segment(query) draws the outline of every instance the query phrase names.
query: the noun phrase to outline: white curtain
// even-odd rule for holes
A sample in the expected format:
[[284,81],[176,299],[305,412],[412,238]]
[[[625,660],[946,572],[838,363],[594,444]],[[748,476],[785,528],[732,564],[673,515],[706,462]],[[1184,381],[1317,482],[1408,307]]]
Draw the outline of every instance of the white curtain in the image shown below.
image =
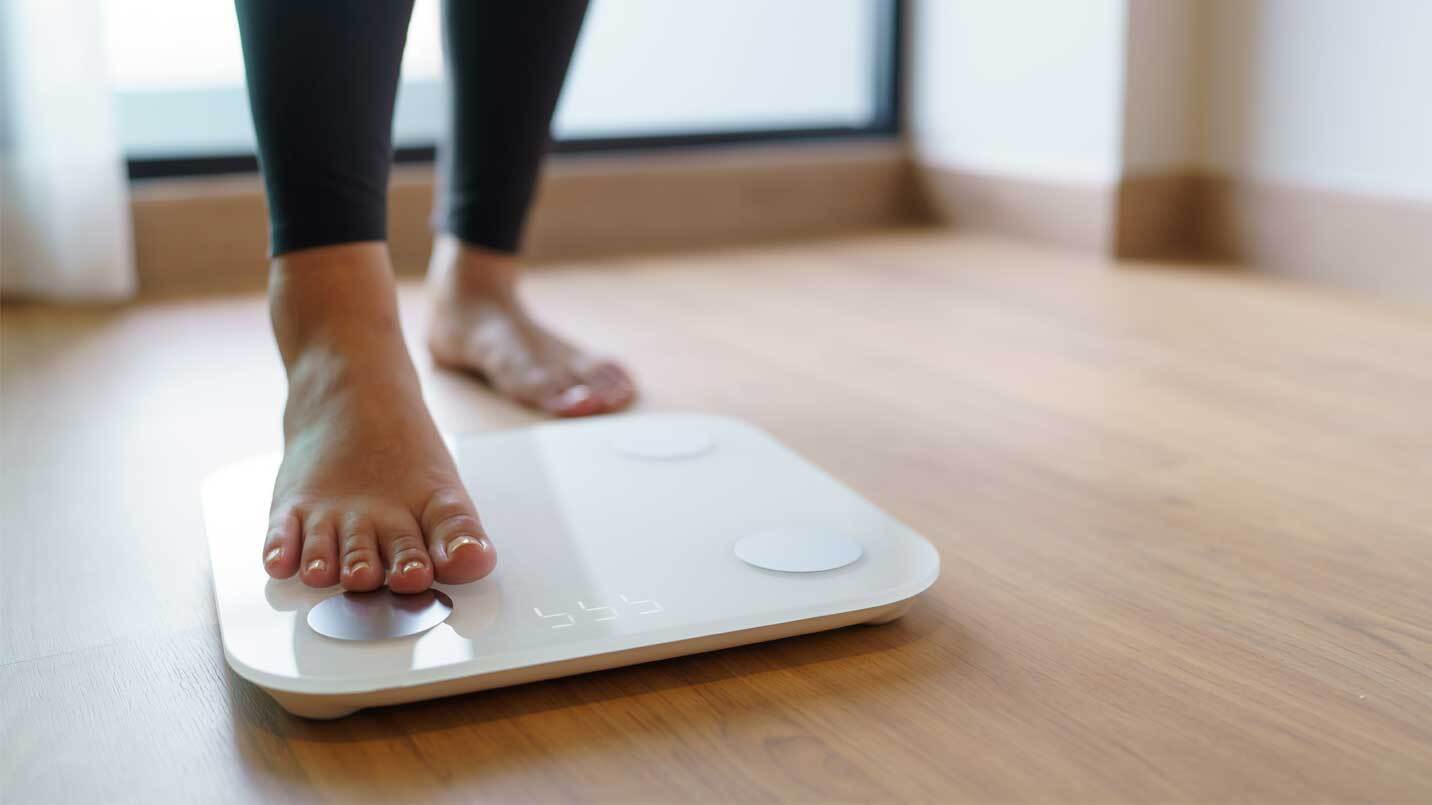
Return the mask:
[[0,286],[5,296],[68,301],[110,301],[129,297],[135,289],[133,242],[126,176],[116,134],[115,108],[107,76],[102,3],[98,0],[0,0]]

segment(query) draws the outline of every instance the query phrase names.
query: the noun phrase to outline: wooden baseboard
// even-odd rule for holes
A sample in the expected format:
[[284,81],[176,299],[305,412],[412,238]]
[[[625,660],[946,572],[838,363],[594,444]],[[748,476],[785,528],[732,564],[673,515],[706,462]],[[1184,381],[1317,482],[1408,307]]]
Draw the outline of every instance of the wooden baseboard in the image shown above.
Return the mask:
[[1288,186],[1190,172],[1127,176],[1115,185],[1052,183],[1021,178],[933,168],[924,170],[921,184],[941,222],[957,228],[992,232],[1135,260],[1188,259],[1240,264],[1248,268],[1318,282],[1432,301],[1432,202],[1366,196],[1314,188]]
[[1118,183],[1111,255],[1125,259],[1197,259],[1203,257],[1203,178],[1191,172],[1126,176]]
[[[912,224],[924,220],[913,167],[898,142],[871,141],[866,143],[749,147],[622,155],[578,155],[554,157],[547,167],[534,204],[524,248],[528,261],[544,262],[666,250],[721,247]],[[140,290],[145,294],[261,288],[265,280],[266,220],[261,184],[256,176],[145,181],[134,185],[132,206]],[[420,272],[426,264],[432,237],[430,226],[434,177],[428,165],[396,169],[389,192],[389,245],[400,273]]]
[[992,233],[1096,252],[1108,251],[1111,243],[1116,196],[1115,188],[1089,184],[1061,183],[927,166],[921,173],[920,185],[928,206],[941,224],[965,230]]
[[1314,282],[1432,301],[1432,202],[1369,196],[1338,191],[1205,174],[1180,173],[1126,178],[1120,185],[1115,257],[1130,259],[1189,258],[1237,265],[1253,270]]
[[[1113,185],[1059,183],[938,168],[915,169],[898,143],[772,146],[645,154],[554,157],[540,185],[524,249],[527,260],[538,263],[657,251],[720,247],[932,222],[972,231],[984,231],[1130,259],[1182,258],[1232,262],[1292,277],[1432,300],[1432,203],[1372,197],[1186,172],[1131,176]],[[261,289],[265,279],[266,220],[261,186],[256,176],[146,181],[135,186],[132,203],[140,289],[145,294]],[[390,246],[400,272],[420,273],[428,257],[433,178],[429,167],[406,167],[395,171],[390,194]]]
[[1205,258],[1244,264],[1273,274],[1432,302],[1432,202],[1372,196],[1225,177],[1207,176],[1199,178],[1200,251]]
[[1060,182],[945,168],[926,168],[920,184],[940,223],[960,229],[987,232],[1114,256],[1145,259],[1195,256],[1200,250],[1201,177],[1187,173],[1128,176],[1116,183]]

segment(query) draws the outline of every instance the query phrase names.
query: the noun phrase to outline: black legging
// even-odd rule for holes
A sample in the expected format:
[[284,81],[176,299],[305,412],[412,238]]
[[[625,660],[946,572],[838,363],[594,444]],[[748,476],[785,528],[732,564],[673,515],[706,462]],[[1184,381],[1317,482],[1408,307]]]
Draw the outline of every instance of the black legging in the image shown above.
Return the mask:
[[[382,240],[386,238],[386,192],[390,166],[392,117],[400,67],[413,0],[236,0],[249,95],[269,204],[272,255],[337,243]],[[437,226],[470,244],[507,252],[516,251],[549,132],[550,122],[586,9],[587,0],[443,0],[444,41],[451,88],[451,136],[442,150]]]

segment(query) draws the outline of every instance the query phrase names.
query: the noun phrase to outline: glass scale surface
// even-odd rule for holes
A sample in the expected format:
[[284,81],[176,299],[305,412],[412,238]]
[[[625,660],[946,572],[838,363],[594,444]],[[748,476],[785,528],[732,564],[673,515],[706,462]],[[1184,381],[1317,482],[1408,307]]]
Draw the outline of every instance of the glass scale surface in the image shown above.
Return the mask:
[[[937,578],[940,558],[930,543],[757,428],[734,419],[692,414],[608,416],[465,437],[454,443],[459,469],[498,552],[498,567],[489,577],[467,585],[437,585],[423,600],[382,592],[345,597],[339,588],[310,589],[296,579],[269,580],[259,561],[278,456],[257,457],[221,469],[203,482],[203,502],[223,646],[230,666],[292,713],[311,718],[338,718],[365,707],[403,703],[683,655],[856,624],[893,621]],[[359,640],[371,624],[417,633]]]

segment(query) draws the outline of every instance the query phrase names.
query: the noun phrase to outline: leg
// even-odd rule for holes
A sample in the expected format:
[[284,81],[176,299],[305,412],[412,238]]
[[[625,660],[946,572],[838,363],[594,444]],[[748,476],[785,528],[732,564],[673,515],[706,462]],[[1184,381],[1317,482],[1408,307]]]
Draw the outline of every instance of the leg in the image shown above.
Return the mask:
[[274,332],[290,383],[284,418],[285,452],[275,487],[263,560],[269,575],[282,579],[298,573],[306,585],[325,586],[340,582],[350,590],[374,589],[385,582],[397,592],[417,592],[436,580],[455,583],[476,579],[491,571],[496,557],[427,410],[400,330],[393,277],[384,239],[391,117],[411,0],[376,0],[362,4],[237,0],[250,97],[270,209],[273,259],[269,293]]
[[636,391],[628,374],[617,365],[579,350],[535,321],[516,294],[517,266],[514,258],[549,135],[549,126],[585,11],[586,0],[544,0],[540,2],[446,0],[443,5],[446,48],[452,84],[452,132],[441,170],[444,187],[438,206],[439,235],[428,274],[435,301],[428,344],[438,364],[479,374],[505,395],[561,416],[577,416],[617,410],[631,403]]

